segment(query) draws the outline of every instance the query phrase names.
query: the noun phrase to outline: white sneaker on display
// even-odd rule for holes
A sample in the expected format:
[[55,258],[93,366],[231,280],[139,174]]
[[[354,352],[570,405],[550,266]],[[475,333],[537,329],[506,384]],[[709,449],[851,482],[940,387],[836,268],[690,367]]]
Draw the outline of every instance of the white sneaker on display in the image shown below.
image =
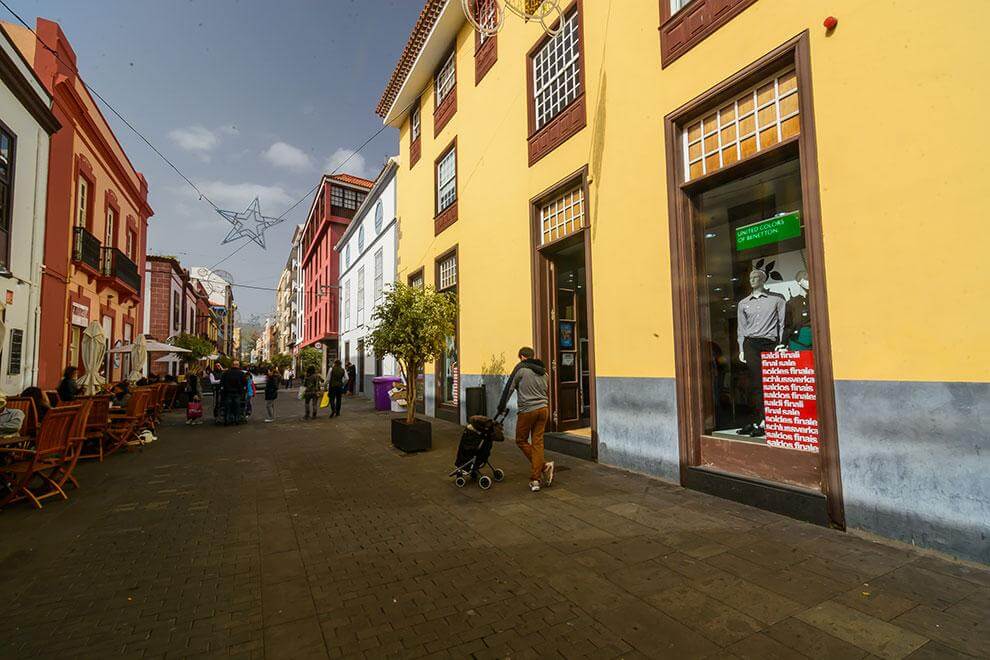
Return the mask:
[[540,490],[540,483],[541,482],[533,480],[535,481],[531,481],[529,485],[530,487],[531,492],[536,492]]

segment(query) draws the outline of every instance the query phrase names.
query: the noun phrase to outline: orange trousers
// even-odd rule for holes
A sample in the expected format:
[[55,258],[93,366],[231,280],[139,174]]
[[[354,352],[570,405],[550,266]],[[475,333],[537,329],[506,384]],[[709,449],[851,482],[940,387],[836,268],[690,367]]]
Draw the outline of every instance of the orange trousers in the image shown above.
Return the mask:
[[516,443],[524,454],[531,464],[530,481],[540,481],[544,464],[544,433],[546,424],[548,420],[548,408],[546,407],[534,411],[518,414],[516,424]]

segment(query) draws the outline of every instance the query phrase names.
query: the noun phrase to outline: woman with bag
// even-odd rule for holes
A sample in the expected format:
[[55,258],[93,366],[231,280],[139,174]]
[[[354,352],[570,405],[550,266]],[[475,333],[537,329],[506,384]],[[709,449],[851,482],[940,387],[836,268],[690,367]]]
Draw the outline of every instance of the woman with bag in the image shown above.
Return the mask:
[[312,366],[307,368],[303,386],[304,390],[304,397],[305,412],[304,419],[315,419],[316,417],[318,403],[322,393],[322,378],[316,373],[316,369]]
[[187,425],[197,425],[202,423],[202,417],[203,411],[201,399],[202,393],[198,377],[195,373],[190,372],[186,374],[185,385],[185,393],[187,401]]

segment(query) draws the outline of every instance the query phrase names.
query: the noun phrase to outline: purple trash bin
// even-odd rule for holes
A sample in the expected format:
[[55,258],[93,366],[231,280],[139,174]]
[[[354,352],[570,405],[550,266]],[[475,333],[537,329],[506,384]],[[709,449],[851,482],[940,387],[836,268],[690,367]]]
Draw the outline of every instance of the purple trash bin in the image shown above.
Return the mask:
[[394,376],[373,377],[375,409],[381,411],[386,411],[391,410],[391,400],[389,394],[390,390],[393,389],[394,384],[403,382],[401,378]]

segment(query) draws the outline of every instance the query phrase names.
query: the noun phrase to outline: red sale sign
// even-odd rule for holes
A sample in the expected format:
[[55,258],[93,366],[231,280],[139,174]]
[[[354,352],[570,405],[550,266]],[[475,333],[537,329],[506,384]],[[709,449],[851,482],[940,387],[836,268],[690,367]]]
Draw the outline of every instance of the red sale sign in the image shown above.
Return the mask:
[[766,440],[768,445],[817,453],[819,445],[819,429],[818,425],[813,350],[789,352],[768,352],[762,354],[762,382],[764,401]]

